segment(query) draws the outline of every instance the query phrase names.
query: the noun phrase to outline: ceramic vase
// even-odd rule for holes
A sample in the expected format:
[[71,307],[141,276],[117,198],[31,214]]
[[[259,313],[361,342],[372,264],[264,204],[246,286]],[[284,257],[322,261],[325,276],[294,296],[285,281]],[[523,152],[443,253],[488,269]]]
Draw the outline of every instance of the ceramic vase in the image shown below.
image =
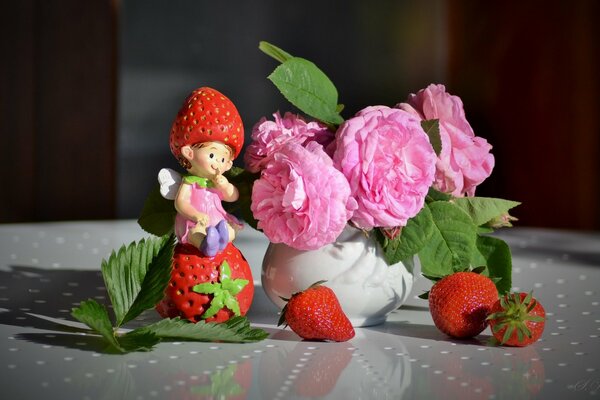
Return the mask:
[[347,226],[335,242],[314,250],[305,251],[295,249],[281,243],[269,245],[263,260],[261,279],[263,288],[271,301],[281,309],[285,303],[281,298],[290,298],[292,294],[303,290],[319,280],[326,280],[325,284],[335,292],[345,313],[355,327],[376,325],[384,322],[388,314],[402,305],[409,295],[414,281],[414,263],[399,263],[389,266],[384,259],[382,249],[372,235],[368,236],[361,230]]

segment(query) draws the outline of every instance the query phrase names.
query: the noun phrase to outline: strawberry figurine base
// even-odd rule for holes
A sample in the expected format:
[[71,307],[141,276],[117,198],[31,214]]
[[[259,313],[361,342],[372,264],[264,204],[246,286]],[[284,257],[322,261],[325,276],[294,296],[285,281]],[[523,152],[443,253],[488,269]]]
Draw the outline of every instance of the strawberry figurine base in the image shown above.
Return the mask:
[[400,263],[388,266],[383,257],[382,250],[374,238],[368,237],[360,230],[347,226],[337,240],[316,250],[306,251],[294,249],[284,244],[270,244],[264,257],[261,277],[263,289],[272,302],[281,309],[286,304],[281,298],[290,298],[293,293],[302,291],[317,281],[326,280],[325,284],[335,292],[344,312],[355,327],[376,325],[385,322],[387,315],[404,303],[410,293],[415,278],[411,267]]
[[[218,253],[213,257],[207,257],[192,245],[180,243],[175,247],[172,266],[171,279],[166,289],[164,299],[156,305],[157,312],[164,318],[180,317],[195,323],[202,320],[209,322],[223,322],[235,315],[234,311],[227,307],[220,307],[212,316],[206,317],[217,294],[198,292],[198,286],[205,284],[217,286],[226,280],[239,282],[241,280],[247,281],[239,292],[231,294],[237,301],[239,309],[239,315],[245,315],[250,307],[254,294],[254,286],[251,270],[246,260],[240,251],[230,242],[223,251]],[[226,273],[222,273],[224,264]]]

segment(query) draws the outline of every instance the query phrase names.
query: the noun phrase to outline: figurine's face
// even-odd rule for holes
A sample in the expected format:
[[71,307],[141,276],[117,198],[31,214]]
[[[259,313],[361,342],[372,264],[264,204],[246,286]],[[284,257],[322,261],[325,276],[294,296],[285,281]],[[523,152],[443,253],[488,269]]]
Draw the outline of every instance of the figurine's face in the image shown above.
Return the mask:
[[233,164],[232,153],[229,147],[219,142],[205,142],[201,144],[193,146],[184,146],[182,149],[182,154],[190,163],[192,167],[187,170],[192,174],[201,177],[209,178],[220,175],[231,168]]

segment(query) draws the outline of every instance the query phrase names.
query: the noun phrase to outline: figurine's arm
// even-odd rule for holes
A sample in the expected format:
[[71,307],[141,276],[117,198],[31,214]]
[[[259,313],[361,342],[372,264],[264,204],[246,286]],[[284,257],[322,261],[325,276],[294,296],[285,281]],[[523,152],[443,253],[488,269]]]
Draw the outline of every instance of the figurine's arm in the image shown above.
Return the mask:
[[174,205],[177,212],[181,215],[190,220],[203,225],[207,225],[209,221],[208,220],[208,215],[200,212],[192,205],[191,201],[192,185],[186,183],[182,183],[174,201]]
[[231,202],[237,201],[239,197],[239,192],[237,188],[232,184],[228,181],[226,177],[222,175],[218,175],[213,181],[215,188],[219,189],[222,195],[222,198],[224,201]]

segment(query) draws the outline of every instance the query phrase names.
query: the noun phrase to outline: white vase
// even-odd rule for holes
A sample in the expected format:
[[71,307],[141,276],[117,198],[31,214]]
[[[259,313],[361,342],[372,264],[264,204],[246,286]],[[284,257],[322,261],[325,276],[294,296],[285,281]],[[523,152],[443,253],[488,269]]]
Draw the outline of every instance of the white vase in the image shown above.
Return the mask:
[[284,244],[270,244],[264,256],[261,275],[262,285],[267,295],[280,309],[286,304],[281,298],[290,298],[292,294],[303,290],[319,280],[326,280],[325,286],[330,287],[336,294],[345,313],[355,327],[376,325],[384,322],[388,314],[404,303],[410,293],[414,281],[413,266],[400,263],[388,266],[383,257],[383,251],[373,236],[368,237],[363,231],[347,226],[335,242],[324,246],[316,250],[305,251],[292,248]]

